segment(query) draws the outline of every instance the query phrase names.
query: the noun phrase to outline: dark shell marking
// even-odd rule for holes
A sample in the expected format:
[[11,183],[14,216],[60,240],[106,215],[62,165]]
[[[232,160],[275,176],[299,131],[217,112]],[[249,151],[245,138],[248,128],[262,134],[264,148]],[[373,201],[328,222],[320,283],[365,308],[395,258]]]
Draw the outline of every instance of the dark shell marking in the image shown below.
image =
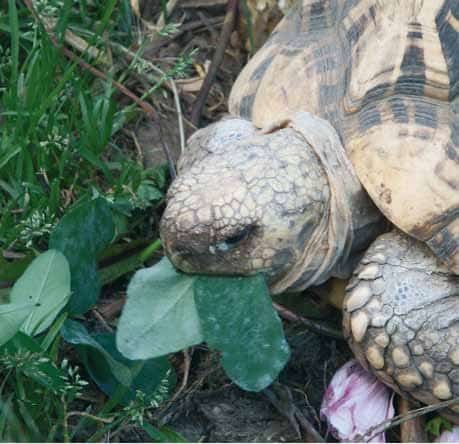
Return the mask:
[[[443,202],[445,194],[458,195],[459,166],[453,167],[459,148],[459,132],[458,117],[453,111],[453,101],[457,96],[459,86],[459,7],[457,1],[412,0],[401,2],[390,0],[325,0],[319,1],[303,0],[281,23],[265,48],[261,49],[243,72],[234,87],[230,100],[230,113],[250,119],[259,127],[269,124],[272,118],[297,111],[307,111],[329,121],[337,130],[354,163],[364,164],[357,173],[364,186],[380,209],[396,226],[429,244],[433,251],[459,273],[459,226],[451,216],[459,207],[459,198],[452,197]],[[410,219],[400,210],[403,199],[414,200],[383,180],[385,191],[369,183],[369,165],[374,165],[376,133],[382,141],[388,132],[397,139],[380,151],[395,156],[401,140],[406,140],[407,148],[413,145],[411,168],[418,163],[432,162],[432,177],[423,190],[436,194],[439,186],[443,191],[433,205],[436,210],[414,212],[416,220]],[[428,144],[443,143],[441,160],[437,154],[418,156]],[[438,142],[438,134],[445,136],[445,141]]]

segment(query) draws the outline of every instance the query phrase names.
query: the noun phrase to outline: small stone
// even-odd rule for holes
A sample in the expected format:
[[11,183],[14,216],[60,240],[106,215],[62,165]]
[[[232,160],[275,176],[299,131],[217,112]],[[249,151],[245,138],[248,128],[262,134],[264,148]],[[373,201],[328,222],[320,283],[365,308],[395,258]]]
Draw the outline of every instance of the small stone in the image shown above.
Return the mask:
[[369,317],[363,311],[359,311],[359,312],[352,315],[351,320],[351,328],[354,340],[357,342],[361,342],[367,330],[369,323]]
[[365,266],[362,271],[358,274],[358,278],[364,280],[373,280],[381,276],[380,267],[376,264],[372,264]]
[[458,365],[459,365],[459,347],[454,347],[449,353],[449,357],[453,364]]
[[423,381],[421,375],[417,371],[413,369],[409,369],[398,373],[395,377],[399,384],[408,390],[413,388],[422,384]]
[[345,301],[345,308],[350,312],[354,311],[364,306],[367,302],[371,296],[371,290],[367,284],[362,284],[354,288]]
[[445,400],[449,399],[453,396],[452,395],[449,383],[446,378],[438,381],[434,382],[433,387],[433,393],[437,398],[441,400]]
[[428,378],[432,378],[434,371],[433,365],[428,361],[422,361],[418,366],[419,371],[426,377]]
[[366,355],[367,359],[372,367],[378,370],[382,369],[384,366],[384,358],[381,351],[378,347],[374,346],[369,346],[366,352]]
[[395,347],[392,351],[392,358],[394,362],[397,367],[402,368],[408,366],[410,361],[410,357],[408,353],[406,352],[404,348],[400,347]]

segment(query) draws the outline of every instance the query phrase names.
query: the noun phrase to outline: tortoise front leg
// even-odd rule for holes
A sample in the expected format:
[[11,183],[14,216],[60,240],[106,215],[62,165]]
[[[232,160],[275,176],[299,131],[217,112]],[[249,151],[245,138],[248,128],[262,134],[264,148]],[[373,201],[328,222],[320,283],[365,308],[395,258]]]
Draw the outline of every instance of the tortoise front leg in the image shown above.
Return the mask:
[[[371,245],[354,274],[347,289],[344,304],[344,331],[349,344],[362,365],[403,396],[428,404],[433,404],[459,396],[459,277],[450,273],[425,245],[395,231],[381,236]],[[446,408],[442,413],[453,421],[459,424],[459,403]]]

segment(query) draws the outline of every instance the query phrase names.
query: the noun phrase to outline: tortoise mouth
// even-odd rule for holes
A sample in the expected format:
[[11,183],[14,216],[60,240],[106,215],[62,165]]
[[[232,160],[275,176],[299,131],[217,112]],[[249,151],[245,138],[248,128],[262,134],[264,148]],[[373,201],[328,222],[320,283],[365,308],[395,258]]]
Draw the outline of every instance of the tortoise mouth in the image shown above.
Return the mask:
[[210,257],[210,255],[200,254],[192,254],[180,252],[174,252],[167,255],[176,268],[185,273],[194,274],[219,276],[247,276],[262,272],[267,272],[268,269],[261,270],[249,269],[245,266],[241,266],[236,263],[225,260],[217,256]]
[[210,237],[208,228],[199,226],[189,230],[177,230],[177,218],[169,219],[163,217],[161,224],[161,238],[167,255],[175,267],[186,273],[213,275],[251,275],[256,273],[269,271],[269,264],[265,261],[258,261],[254,260],[259,242],[259,237],[263,235],[262,228],[253,223],[249,223],[245,226],[225,231]]

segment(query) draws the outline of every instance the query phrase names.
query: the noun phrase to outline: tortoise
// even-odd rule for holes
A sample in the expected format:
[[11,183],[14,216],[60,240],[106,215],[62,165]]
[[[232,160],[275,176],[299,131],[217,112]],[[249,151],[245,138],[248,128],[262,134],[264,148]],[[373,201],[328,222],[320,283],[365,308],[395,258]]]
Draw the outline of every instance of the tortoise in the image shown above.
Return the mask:
[[[179,269],[193,273],[248,275],[263,272],[273,294],[300,290],[323,283],[332,277],[351,278],[346,290],[343,321],[346,338],[360,363],[397,392],[411,400],[432,404],[459,396],[459,125],[458,112],[459,70],[459,2],[453,0],[301,0],[278,25],[265,45],[254,55],[237,78],[229,98],[229,115],[192,135],[178,163],[178,176],[171,185],[160,229],[166,254]],[[444,415],[459,424],[459,402],[442,411]]]

